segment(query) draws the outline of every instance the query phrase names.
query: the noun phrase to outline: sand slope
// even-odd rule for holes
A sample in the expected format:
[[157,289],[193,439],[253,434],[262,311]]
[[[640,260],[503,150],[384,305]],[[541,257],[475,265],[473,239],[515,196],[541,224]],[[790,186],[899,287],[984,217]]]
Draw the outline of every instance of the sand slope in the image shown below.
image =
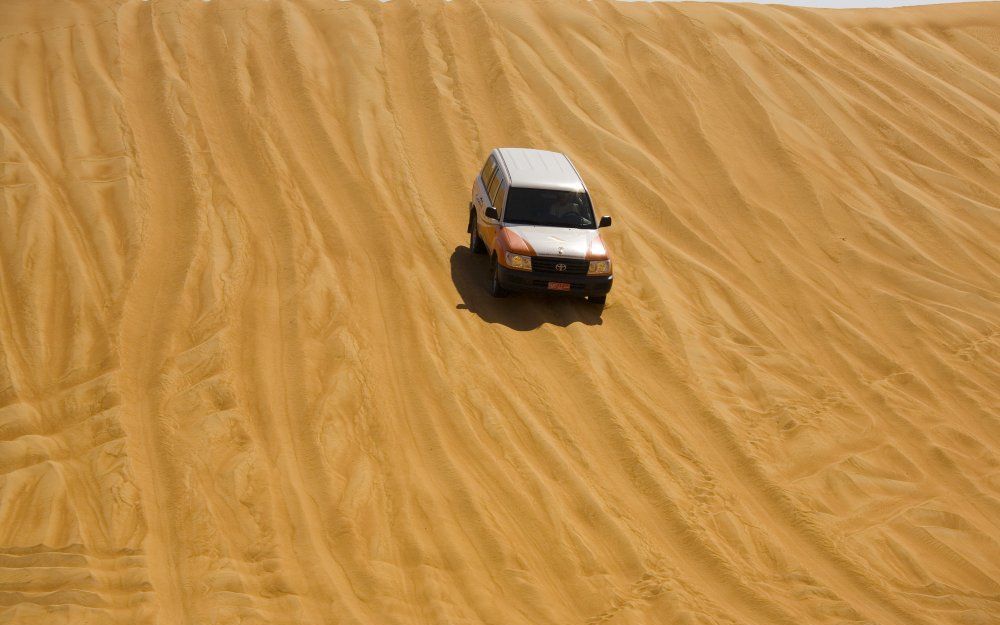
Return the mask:
[[[758,6],[440,1],[337,2],[235,2],[1,3],[0,21],[0,623],[613,624],[992,624],[1000,614],[1000,4],[867,12],[829,12]],[[494,302],[485,292],[485,261],[465,249],[466,206],[473,173],[496,144],[567,151],[616,225],[606,236],[617,264],[616,286],[603,313],[584,303],[523,297]]]

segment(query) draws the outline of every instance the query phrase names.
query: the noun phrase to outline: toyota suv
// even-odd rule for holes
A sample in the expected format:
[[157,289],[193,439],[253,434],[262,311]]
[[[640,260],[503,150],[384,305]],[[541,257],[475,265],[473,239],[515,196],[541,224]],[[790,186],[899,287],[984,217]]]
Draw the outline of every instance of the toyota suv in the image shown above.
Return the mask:
[[603,216],[597,221],[587,189],[574,166],[564,154],[542,150],[519,148],[497,148],[492,151],[474,182],[469,210],[468,230],[470,252],[490,256],[489,293],[495,297],[502,297],[512,290],[558,293],[587,297],[593,303],[603,305],[612,285],[612,264],[598,230],[611,225],[611,217]]

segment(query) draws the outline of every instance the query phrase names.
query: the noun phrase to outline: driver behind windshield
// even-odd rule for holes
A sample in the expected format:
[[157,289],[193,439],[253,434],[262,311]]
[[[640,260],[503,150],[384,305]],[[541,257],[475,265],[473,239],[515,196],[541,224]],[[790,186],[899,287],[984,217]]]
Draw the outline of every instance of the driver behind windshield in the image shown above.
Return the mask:
[[581,192],[524,188],[515,187],[510,189],[505,208],[504,221],[509,223],[571,228],[593,229],[595,225],[592,208],[587,193]]

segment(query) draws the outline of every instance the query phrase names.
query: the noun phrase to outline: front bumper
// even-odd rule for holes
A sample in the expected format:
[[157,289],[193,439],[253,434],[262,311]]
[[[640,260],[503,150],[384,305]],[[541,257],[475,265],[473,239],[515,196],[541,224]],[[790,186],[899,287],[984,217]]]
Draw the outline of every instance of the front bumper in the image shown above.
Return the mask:
[[[610,291],[614,276],[595,276],[549,272],[525,271],[510,269],[501,265],[499,269],[499,282],[506,289],[515,291],[538,292],[576,296],[604,296]],[[570,283],[570,291],[548,290],[548,283],[550,282]]]

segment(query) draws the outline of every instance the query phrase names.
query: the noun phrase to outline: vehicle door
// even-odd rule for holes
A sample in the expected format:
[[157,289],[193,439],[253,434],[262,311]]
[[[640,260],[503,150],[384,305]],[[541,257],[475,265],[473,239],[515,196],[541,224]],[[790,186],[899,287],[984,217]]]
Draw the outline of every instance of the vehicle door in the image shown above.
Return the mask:
[[479,228],[480,236],[485,243],[489,244],[485,234],[485,227],[487,220],[484,214],[485,208],[489,205],[488,188],[495,176],[497,168],[497,164],[493,155],[490,155],[476,179],[473,190],[473,202]]
[[497,211],[500,217],[499,223],[496,223],[493,228],[493,236],[496,236],[502,226],[504,216],[505,204],[508,193],[509,183],[503,175],[502,172],[498,172],[497,176],[500,180],[499,185],[495,194],[491,196],[493,204]]
[[[496,202],[502,202],[506,195],[507,184],[502,171],[498,168],[488,186],[486,199],[484,201],[496,208],[498,215],[502,216],[503,206]],[[487,218],[484,215],[481,230],[486,247],[492,248],[500,227],[501,221]]]

